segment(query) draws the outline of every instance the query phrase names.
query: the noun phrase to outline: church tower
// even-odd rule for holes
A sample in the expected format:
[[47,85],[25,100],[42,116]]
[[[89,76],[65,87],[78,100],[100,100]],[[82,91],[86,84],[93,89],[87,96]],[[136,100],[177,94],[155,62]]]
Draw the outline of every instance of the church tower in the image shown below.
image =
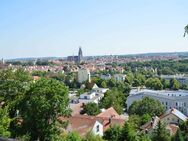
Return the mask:
[[78,61],[80,64],[83,60],[83,53],[81,47],[79,47],[78,57]]

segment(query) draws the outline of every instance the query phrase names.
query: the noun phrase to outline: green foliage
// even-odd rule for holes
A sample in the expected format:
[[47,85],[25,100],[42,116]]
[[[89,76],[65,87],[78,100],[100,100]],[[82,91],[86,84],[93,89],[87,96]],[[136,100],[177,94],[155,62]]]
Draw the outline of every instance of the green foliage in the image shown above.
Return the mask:
[[111,127],[106,131],[105,132],[103,137],[105,140],[112,141],[119,141],[121,136],[121,133],[122,129],[118,126],[116,125]]
[[83,138],[83,141],[104,141],[100,136],[96,135],[95,136],[92,132],[88,132],[84,140]]
[[66,87],[61,83],[55,80],[47,79],[41,79],[37,81],[38,82],[32,84],[31,87],[26,93],[24,97],[20,103],[20,114],[23,119],[22,128],[24,133],[29,133],[31,137],[31,140],[35,140],[38,139],[42,141],[54,140],[57,136],[59,132],[58,126],[60,126],[60,124],[57,119],[59,115],[69,115],[69,109],[67,108],[69,100],[68,99],[68,91]]
[[152,141],[148,135],[142,134],[144,135],[140,135],[139,141]]
[[170,135],[166,129],[165,126],[166,125],[160,122],[162,121],[159,121],[157,125],[156,129],[154,129],[154,131],[152,135],[152,141],[170,141],[171,140]]
[[126,82],[130,85],[132,85],[134,78],[134,77],[133,73],[131,73],[129,72],[126,77],[125,79],[125,83]]
[[10,136],[10,132],[8,130],[11,120],[8,115],[7,109],[9,108],[6,107],[4,108],[0,107],[0,136],[3,137],[9,137]]
[[89,114],[87,115],[93,116],[98,115],[100,113],[100,109],[96,103],[88,103],[84,106],[83,111],[83,112]]
[[164,89],[170,88],[170,81],[168,80],[162,79],[161,82],[163,86],[163,90]]
[[158,78],[151,78],[147,79],[146,83],[146,87],[150,88],[151,89],[158,90],[162,90],[163,88],[163,86],[161,82]]
[[178,129],[175,136],[173,141],[184,141],[184,139],[180,129]]
[[139,141],[139,136],[138,136],[136,131],[132,125],[128,122],[125,122],[125,123],[122,129],[122,132],[120,140],[123,141]]
[[70,133],[66,136],[65,141],[82,141],[82,139],[79,135],[79,134],[75,132],[72,132]]
[[106,81],[103,81],[101,84],[101,86],[102,88],[106,88],[107,86]]
[[155,115],[159,115],[165,111],[163,110],[165,110],[163,105],[157,100],[151,99],[153,98],[146,97],[145,96],[142,100],[133,102],[133,103],[130,107],[128,112],[130,115],[135,114],[139,115],[140,116],[144,116],[142,115],[147,114],[151,116],[151,117]]
[[180,129],[185,141],[187,141],[188,139],[188,120],[185,122],[180,123],[179,128],[180,126]]
[[139,129],[140,125],[141,127],[142,120],[141,122],[141,117],[138,115],[132,114],[134,115],[130,115],[129,118],[128,122],[131,126],[131,127],[135,129]]
[[178,90],[180,87],[180,83],[175,79],[171,79],[170,82],[170,89],[174,90]]
[[106,109],[111,107],[115,107],[114,108],[119,114],[123,113],[123,109],[125,106],[125,94],[124,94],[120,91],[117,90],[119,89],[113,89],[108,91],[107,91],[105,95],[102,99],[100,103],[99,104],[101,108],[106,108]]

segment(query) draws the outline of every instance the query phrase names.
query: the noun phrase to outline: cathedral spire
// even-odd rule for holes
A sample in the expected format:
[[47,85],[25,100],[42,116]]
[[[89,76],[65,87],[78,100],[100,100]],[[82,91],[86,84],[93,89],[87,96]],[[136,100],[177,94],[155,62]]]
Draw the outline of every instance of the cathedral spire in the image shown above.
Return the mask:
[[78,62],[80,63],[83,59],[83,54],[82,49],[83,48],[79,47],[78,58]]

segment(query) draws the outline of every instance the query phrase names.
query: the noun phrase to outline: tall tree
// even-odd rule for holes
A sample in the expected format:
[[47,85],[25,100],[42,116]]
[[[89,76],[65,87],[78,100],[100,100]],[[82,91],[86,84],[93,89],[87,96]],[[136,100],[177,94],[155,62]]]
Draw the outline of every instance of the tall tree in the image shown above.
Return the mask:
[[165,127],[165,123],[164,125],[160,120],[157,125],[156,129],[154,129],[154,131],[152,135],[152,140],[155,141],[170,141],[171,140],[170,135],[166,129]]
[[20,103],[20,115],[23,120],[22,124],[22,128],[25,133],[29,133],[31,137],[31,140],[35,140],[46,141],[55,140],[59,133],[59,128],[57,127],[61,127],[60,123],[59,123],[57,118],[60,116],[65,116],[69,114],[68,103],[69,102],[68,97],[68,91],[66,87],[61,83],[59,81],[48,79],[41,79],[34,83],[32,84],[30,89],[26,92],[25,96]]

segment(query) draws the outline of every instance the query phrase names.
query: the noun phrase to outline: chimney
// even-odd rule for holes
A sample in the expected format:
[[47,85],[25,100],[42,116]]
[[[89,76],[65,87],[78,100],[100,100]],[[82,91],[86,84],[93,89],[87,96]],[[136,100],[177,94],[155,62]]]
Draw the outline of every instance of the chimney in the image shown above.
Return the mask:
[[110,116],[109,120],[109,124],[111,124],[112,118]]

